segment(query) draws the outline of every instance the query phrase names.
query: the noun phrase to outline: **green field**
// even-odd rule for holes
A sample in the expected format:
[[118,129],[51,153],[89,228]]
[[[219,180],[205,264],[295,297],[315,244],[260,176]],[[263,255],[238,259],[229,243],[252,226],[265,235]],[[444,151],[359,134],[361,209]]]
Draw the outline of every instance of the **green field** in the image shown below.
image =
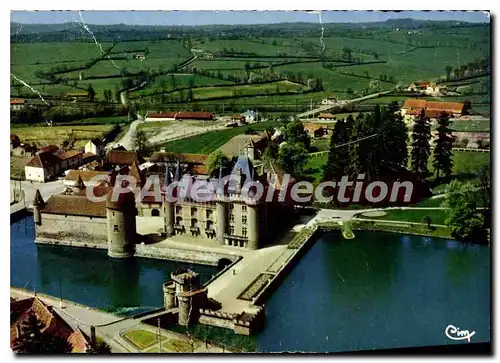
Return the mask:
[[[279,36],[279,32],[272,36],[254,35],[239,39],[228,39],[199,36],[158,40],[124,41],[115,43],[102,42],[104,51],[111,50],[111,56],[127,58],[113,61],[104,58],[82,73],[83,77],[90,77],[145,73],[151,76],[146,87],[129,95],[132,100],[137,97],[158,103],[173,102],[192,107],[192,101],[175,89],[193,86],[194,103],[213,109],[214,105],[234,102],[236,108],[256,108],[260,105],[268,112],[300,112],[308,108],[310,102],[316,103],[326,97],[337,97],[343,99],[394,88],[397,83],[404,86],[418,80],[437,80],[445,78],[445,69],[490,56],[489,26],[461,27],[452,28],[422,27],[415,31],[360,28],[348,29],[329,26],[323,37],[324,51],[320,39],[320,27],[317,36],[297,32],[292,36]],[[93,42],[80,42],[15,43],[11,45],[11,73],[31,83],[45,95],[58,97],[68,91],[86,89],[91,83],[97,93],[96,98],[102,101],[105,89],[117,92],[125,78],[110,78],[78,81],[80,70],[57,75],[69,79],[68,85],[36,85],[47,80],[37,78],[35,71],[47,71],[62,66],[76,66],[102,57],[100,50]],[[480,77],[459,88],[460,96],[442,98],[447,101],[471,100],[474,112],[486,115],[490,113],[490,94],[476,94],[488,88],[489,77]],[[323,91],[299,93],[295,95],[273,95],[277,87],[245,83],[254,80],[291,80],[292,76],[303,84],[315,79],[322,80]],[[193,48],[197,58],[185,67],[175,70],[174,83],[170,75],[160,74],[193,58]],[[405,97],[389,97],[364,101],[362,105],[369,106],[395,99],[402,102]],[[31,95],[31,91],[24,87],[10,88],[13,97]],[[352,62],[383,62],[372,64],[352,64],[346,67],[345,48],[349,48]],[[234,89],[210,89],[205,86],[236,83]],[[296,85],[282,87],[282,91],[300,91],[308,87]],[[145,52],[147,58],[143,61],[131,58],[133,52]],[[211,71],[208,75],[184,75],[196,71]],[[158,98],[155,94],[174,91],[166,97]],[[292,60],[294,64],[277,65]],[[223,100],[210,100],[218,97],[228,98]],[[388,78],[392,82],[382,81],[381,77]],[[248,71],[244,71],[247,64],[252,68]]]
[[232,128],[220,131],[210,131],[203,134],[169,142],[161,145],[163,147],[169,152],[192,153],[209,154],[218,148],[223,145],[233,137],[245,132],[245,130],[251,129],[255,131],[264,131],[266,128],[277,125],[273,122],[263,122],[259,123]]

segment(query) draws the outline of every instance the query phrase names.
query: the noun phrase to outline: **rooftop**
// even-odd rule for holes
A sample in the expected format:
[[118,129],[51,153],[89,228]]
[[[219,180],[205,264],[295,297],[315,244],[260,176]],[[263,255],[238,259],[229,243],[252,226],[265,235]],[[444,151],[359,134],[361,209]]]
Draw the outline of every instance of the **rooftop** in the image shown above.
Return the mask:
[[61,162],[62,161],[59,157],[55,155],[50,152],[41,152],[28,161],[29,162],[25,165],[27,166],[43,168],[47,168],[55,165]]

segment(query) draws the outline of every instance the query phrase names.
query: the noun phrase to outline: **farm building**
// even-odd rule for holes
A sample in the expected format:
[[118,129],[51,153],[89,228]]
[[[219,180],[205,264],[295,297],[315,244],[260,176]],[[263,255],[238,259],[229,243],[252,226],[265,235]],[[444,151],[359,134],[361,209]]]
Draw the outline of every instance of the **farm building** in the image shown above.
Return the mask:
[[195,175],[208,175],[208,169],[206,165],[209,156],[202,154],[178,153],[167,152],[161,151],[163,152],[154,152],[150,159],[150,162],[155,163],[164,167],[168,166],[172,168],[177,167],[177,163],[184,174],[188,172]]
[[322,120],[334,120],[335,118],[335,116],[333,114],[329,113],[320,113],[317,117],[317,119]]
[[248,110],[242,114],[247,122],[251,122],[258,121],[258,111]]
[[82,164],[83,156],[84,152],[80,150],[67,150],[57,155],[61,160],[61,169],[64,170],[75,168],[76,168]]
[[67,92],[65,96],[69,98],[84,99],[88,99],[89,97],[89,93],[86,91],[80,91],[78,92]]
[[308,135],[312,138],[319,138],[327,135],[327,130],[324,126],[317,124],[312,123],[308,124],[304,124],[304,128]]
[[26,108],[27,103],[25,99],[17,98],[12,98],[10,101],[10,109],[14,111],[17,111],[23,109],[25,106]]
[[147,113],[145,120],[148,121],[153,121],[158,120],[156,121],[167,120],[195,120],[206,121],[214,119],[214,115],[209,112],[160,112],[158,113]]
[[40,152],[44,152],[57,153],[55,152],[59,151],[59,147],[55,145],[46,145],[48,146],[41,147],[39,151]]
[[143,161],[138,155],[136,151],[112,150],[107,153],[105,163],[106,169],[111,169],[120,168],[126,166],[130,166],[134,164],[134,163],[141,164]]
[[430,118],[437,118],[442,112],[446,112],[452,117],[460,117],[463,111],[464,105],[463,103],[453,102],[447,102],[429,101],[421,99],[406,99],[401,109],[402,114],[406,120],[413,120],[415,116],[418,116],[423,108],[426,115]]

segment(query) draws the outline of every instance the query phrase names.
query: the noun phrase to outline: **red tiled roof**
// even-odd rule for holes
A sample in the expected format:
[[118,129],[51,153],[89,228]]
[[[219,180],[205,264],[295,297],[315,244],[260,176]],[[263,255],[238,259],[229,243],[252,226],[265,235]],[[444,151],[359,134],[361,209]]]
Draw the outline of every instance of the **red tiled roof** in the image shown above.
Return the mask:
[[19,104],[23,104],[27,101],[24,99],[18,98],[14,98],[10,100],[10,104],[13,105]]
[[52,307],[47,305],[36,297],[33,297],[16,301],[11,301],[10,307],[11,315],[11,323],[10,327],[11,333],[10,341],[12,347],[18,337],[18,331],[27,320],[31,313],[35,315],[37,319],[42,325],[41,332],[50,332],[68,341],[72,347],[72,352],[77,353],[85,353],[89,344],[89,342],[85,336],[79,329],[75,330],[57,313],[56,313]]
[[420,111],[421,109],[426,107],[426,105],[427,101],[422,99],[406,99],[404,103],[402,108],[405,109],[417,109]]
[[304,125],[304,129],[309,131],[314,132],[323,128],[323,126],[318,124],[310,123],[311,124],[306,124]]
[[56,152],[59,150],[59,147],[55,145],[48,145],[46,146],[42,147],[41,146],[40,151],[45,152],[55,153]]
[[443,111],[451,113],[461,113],[463,109],[464,105],[463,103],[453,102],[444,102],[428,101],[427,104],[426,110],[439,111]]
[[[42,210],[43,213],[54,214],[73,215],[80,216],[99,217],[106,218],[106,205],[105,201],[101,202],[95,202],[88,199],[85,194],[83,195],[64,195],[53,195],[47,200],[46,204]],[[100,192],[100,188],[94,188],[94,195],[99,196]],[[110,190],[110,188],[100,187],[104,189]]]
[[107,153],[106,158],[107,163],[115,165],[132,165],[135,161],[139,160],[136,152],[134,151],[112,150]]
[[147,116],[149,118],[175,118],[176,112],[161,112],[157,113],[148,113]]
[[214,118],[213,114],[209,112],[178,112],[175,117],[175,119],[195,119],[210,120]]
[[83,154],[83,151],[73,150],[68,150],[58,155],[62,160],[66,160]]
[[193,173],[197,175],[208,175],[209,173],[208,167],[205,165],[196,165],[192,167],[192,169]]
[[59,157],[49,152],[42,152],[33,157],[26,165],[29,166],[33,167],[46,168],[50,167],[59,163],[62,161]]
[[94,178],[95,176],[100,175],[110,175],[110,172],[98,171],[90,171],[74,170],[70,170],[70,172],[66,175],[65,180],[70,181],[77,181],[79,176],[85,182],[86,182]]

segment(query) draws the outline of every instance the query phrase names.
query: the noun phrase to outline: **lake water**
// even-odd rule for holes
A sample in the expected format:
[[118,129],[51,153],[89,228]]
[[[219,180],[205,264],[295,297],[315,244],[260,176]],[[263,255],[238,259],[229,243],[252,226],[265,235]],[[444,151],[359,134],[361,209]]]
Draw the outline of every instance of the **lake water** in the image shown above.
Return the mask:
[[[346,241],[337,233],[327,233],[320,237],[267,302],[265,329],[256,337],[258,350],[262,352],[293,351],[327,352],[462,343],[448,339],[444,333],[446,326],[451,324],[463,330],[476,331],[471,342],[488,342],[490,338],[490,249],[482,246],[462,246],[458,242],[386,233],[356,232],[356,239]],[[33,220],[30,216],[11,225],[11,285],[30,289],[100,308],[120,313],[124,313],[163,306],[162,285],[176,268],[188,266],[182,263],[139,258],[123,261],[109,260],[105,251],[35,245]],[[215,268],[198,265],[192,266],[206,279],[216,272]]]

